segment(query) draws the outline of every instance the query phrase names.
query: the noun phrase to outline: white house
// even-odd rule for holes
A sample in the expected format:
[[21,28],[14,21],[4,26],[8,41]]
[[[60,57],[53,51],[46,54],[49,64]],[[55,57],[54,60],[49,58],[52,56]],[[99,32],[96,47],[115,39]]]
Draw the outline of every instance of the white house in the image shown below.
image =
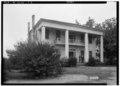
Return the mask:
[[[61,55],[61,58],[65,57],[66,58],[70,58],[68,57],[74,56],[76,57],[78,62],[88,62],[89,58],[92,57],[93,57],[100,60],[102,63],[103,61],[103,31],[99,29],[90,28],[76,24],[64,22],[54,20],[44,19],[40,19],[35,25],[35,17],[33,14],[32,19],[32,27],[31,31],[28,23],[28,30],[29,36],[28,34],[29,41],[39,42],[44,41],[46,41],[52,44],[53,44],[58,48]],[[99,37],[100,41],[99,48],[98,49],[98,45],[97,46],[96,41]],[[100,52],[100,57],[98,58],[96,54],[97,54],[97,48]]]

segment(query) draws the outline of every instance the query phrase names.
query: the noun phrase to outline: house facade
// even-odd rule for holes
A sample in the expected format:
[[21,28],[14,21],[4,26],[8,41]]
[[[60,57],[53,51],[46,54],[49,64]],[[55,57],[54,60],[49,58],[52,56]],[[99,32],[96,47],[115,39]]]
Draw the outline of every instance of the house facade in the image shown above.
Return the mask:
[[54,20],[44,19],[40,19],[35,25],[35,17],[33,14],[32,19],[32,27],[31,31],[29,28],[30,28],[28,24],[28,37],[29,41],[38,43],[39,42],[49,42],[51,44],[55,45],[57,49],[58,49],[61,56],[61,58],[65,58],[76,57],[78,62],[82,62],[84,63],[88,62],[89,58],[94,57],[96,59],[101,60],[99,61],[103,62],[103,31],[98,29],[90,28],[76,24],[63,22]]

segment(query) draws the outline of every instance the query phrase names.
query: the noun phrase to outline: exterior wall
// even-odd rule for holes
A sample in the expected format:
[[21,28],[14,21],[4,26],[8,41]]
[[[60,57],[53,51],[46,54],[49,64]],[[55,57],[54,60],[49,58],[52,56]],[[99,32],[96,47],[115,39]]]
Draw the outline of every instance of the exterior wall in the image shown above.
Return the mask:
[[36,30],[36,33],[38,42],[42,41],[41,40],[41,30]]
[[65,46],[63,45],[56,45],[56,48],[60,50],[59,51],[61,55],[60,57],[63,58],[65,57]]
[[[94,39],[92,39],[92,44],[89,43],[89,51],[92,51],[92,55],[95,59],[96,57],[96,40]],[[89,56],[89,58],[90,58],[90,57]]]
[[[56,44],[56,46],[60,51],[61,55],[61,59],[63,57],[65,57],[65,31],[64,30],[60,30],[61,34],[60,39],[60,41],[56,41],[56,29],[52,28],[47,28],[45,29],[49,29],[49,39],[45,39],[48,40],[50,43],[55,44]],[[76,57],[79,63],[79,57],[81,54],[81,50],[83,50],[84,52],[85,54],[85,52],[84,49],[85,50],[85,46],[80,46],[74,45],[75,46],[70,45],[69,50],[70,52],[70,49],[75,49],[76,55]],[[89,51],[92,51],[92,56],[95,57],[96,57],[96,41],[94,38],[92,41],[92,44],[89,43]],[[72,32],[75,33],[76,37],[74,44],[83,44],[84,45],[84,43],[81,43],[80,33],[81,35],[81,33],[76,32]],[[42,37],[41,32],[41,30],[36,30],[37,35],[37,39],[40,43],[41,40],[41,35]]]
[[[75,33],[76,37],[75,42],[73,43],[71,43],[69,42],[70,47],[69,45],[69,52],[71,48],[72,49],[75,49],[76,55],[78,61],[79,63],[79,57],[81,54],[81,50],[83,50],[85,54],[85,51],[85,43],[81,43],[80,34],[83,33],[85,34],[86,31],[89,35],[89,33],[99,35],[103,35],[103,33],[98,31],[94,31],[81,28],[74,27],[70,27],[68,26],[55,24],[46,22],[44,22],[40,24],[39,27],[36,28],[36,34],[38,42],[41,42],[41,38],[42,36],[41,31],[41,27],[44,26],[48,26],[44,29],[49,29],[49,37],[48,41],[53,44],[55,44],[58,49],[59,49],[61,54],[61,58],[64,57],[65,57],[65,30],[69,30],[69,35],[71,31],[72,32]],[[91,45],[88,41],[89,45],[89,51],[92,51],[92,56],[95,57],[96,57],[96,42],[95,38],[92,42],[92,43]],[[56,30],[60,30],[61,32],[60,41],[58,40],[56,40]],[[34,36],[33,31],[30,32],[30,37],[31,41],[34,41],[33,34]],[[85,57],[85,56],[84,54],[84,59]],[[51,28],[46,28],[49,27]]]
[[31,43],[32,42],[34,41],[34,36],[33,38],[34,34],[32,29],[30,33],[30,35],[29,37],[31,38],[29,38]]
[[[48,39],[50,43],[54,44],[54,42],[56,38],[56,31],[53,29],[48,29],[49,31],[49,39]],[[46,27],[46,29],[47,29],[47,28]],[[46,40],[47,40],[47,39],[46,38]]]
[[[56,37],[56,29],[50,28],[51,29],[47,28],[45,29],[49,29],[49,39],[45,39],[47,40],[51,43],[55,43],[55,42],[59,44],[65,44],[65,31],[64,30],[60,30],[61,36],[60,35],[60,40],[57,40]],[[80,44],[84,45],[84,43],[82,43],[80,37],[80,33],[78,33],[74,32],[76,36],[75,42],[71,43],[71,42],[68,43],[73,44]],[[40,34],[40,35],[36,35],[40,37],[37,37],[40,39],[41,38],[41,32],[40,31],[36,33],[39,34]]]
[[75,49],[75,55],[76,53],[75,57],[77,58],[77,62],[79,62],[79,56],[81,56],[81,50],[84,51],[84,47],[78,46],[80,47],[76,46],[71,46],[68,48],[73,49]]

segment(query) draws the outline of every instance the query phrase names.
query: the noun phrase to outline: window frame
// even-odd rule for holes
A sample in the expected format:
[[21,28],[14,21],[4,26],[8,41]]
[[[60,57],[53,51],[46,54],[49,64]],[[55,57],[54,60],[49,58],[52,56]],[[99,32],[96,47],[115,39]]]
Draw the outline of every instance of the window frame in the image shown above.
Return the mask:
[[46,28],[45,37],[47,39],[49,39],[49,35],[50,31],[47,29]]
[[84,43],[85,42],[85,38],[84,34],[80,34],[80,42]]
[[76,38],[76,37],[75,33],[70,33],[69,36],[69,42],[71,43],[75,42]]
[[89,44],[92,44],[92,40],[93,42],[92,38],[93,38],[91,34],[89,37]]
[[56,30],[56,39],[60,40],[61,36],[61,31],[60,30]]

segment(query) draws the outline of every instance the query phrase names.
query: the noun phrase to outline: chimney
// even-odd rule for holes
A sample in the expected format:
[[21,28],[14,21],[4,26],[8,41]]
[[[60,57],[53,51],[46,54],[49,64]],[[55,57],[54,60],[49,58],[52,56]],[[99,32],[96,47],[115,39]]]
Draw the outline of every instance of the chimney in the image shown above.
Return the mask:
[[32,30],[35,24],[35,15],[32,15]]
[[28,22],[28,35],[30,31],[30,22]]
[[30,30],[30,22],[28,22],[28,43],[30,38],[30,32],[29,34]]

